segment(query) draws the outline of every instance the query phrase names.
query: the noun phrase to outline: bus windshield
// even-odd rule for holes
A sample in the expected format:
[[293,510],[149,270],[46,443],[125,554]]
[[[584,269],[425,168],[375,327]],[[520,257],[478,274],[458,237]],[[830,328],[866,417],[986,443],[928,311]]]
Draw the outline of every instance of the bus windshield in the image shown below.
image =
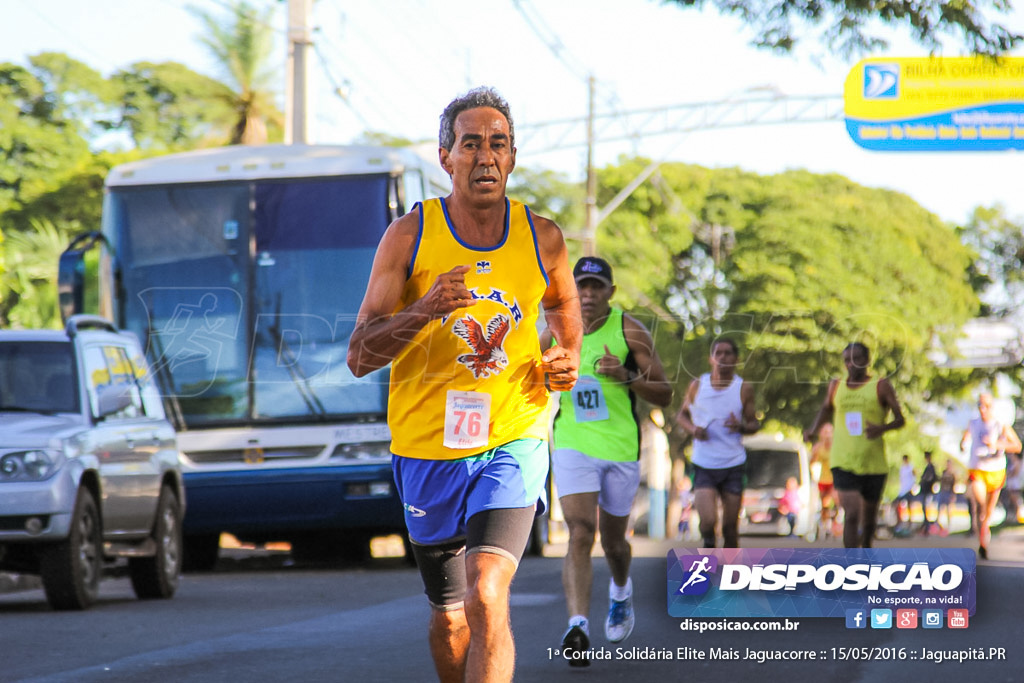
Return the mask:
[[345,365],[348,342],[369,275],[376,246],[389,220],[388,174],[307,179],[270,180],[110,188],[104,212],[105,232],[116,236],[124,288],[133,295],[123,302],[125,325],[146,341],[147,353],[166,396],[174,398],[187,427],[274,422],[301,423],[379,415],[386,410],[387,381],[386,370],[356,380]]

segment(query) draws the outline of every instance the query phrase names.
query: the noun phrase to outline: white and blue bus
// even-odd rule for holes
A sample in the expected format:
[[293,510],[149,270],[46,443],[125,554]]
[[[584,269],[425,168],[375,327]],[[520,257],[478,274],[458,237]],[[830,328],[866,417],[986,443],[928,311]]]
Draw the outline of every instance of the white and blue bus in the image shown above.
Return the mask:
[[[187,566],[198,569],[213,567],[223,531],[249,542],[288,541],[296,555],[320,558],[366,554],[371,536],[404,530],[402,511],[392,481],[386,413],[387,369],[356,380],[345,365],[348,342],[367,283],[376,247],[387,225],[425,197],[447,194],[450,181],[437,165],[405,149],[358,146],[271,145],[203,150],[132,162],[113,168],[107,177],[101,233],[80,238],[62,255],[59,283],[63,313],[79,312],[87,301],[143,340],[169,409],[177,421],[187,497],[184,525]],[[97,277],[84,277],[86,254],[95,243],[104,246]]]

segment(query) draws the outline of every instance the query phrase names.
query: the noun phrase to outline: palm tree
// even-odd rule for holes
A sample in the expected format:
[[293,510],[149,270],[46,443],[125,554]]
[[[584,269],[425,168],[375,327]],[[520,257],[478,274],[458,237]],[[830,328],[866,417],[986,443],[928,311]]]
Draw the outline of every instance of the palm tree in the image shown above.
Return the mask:
[[274,132],[273,138],[279,139],[283,128],[283,116],[274,102],[274,83],[277,75],[270,60],[273,50],[274,28],[271,22],[274,6],[267,6],[261,12],[245,0],[235,0],[230,9],[230,19],[226,22],[208,12],[193,6],[188,9],[203,22],[205,33],[198,40],[209,49],[223,70],[222,80],[234,89],[228,104],[235,113],[229,144],[265,144],[270,136],[268,129]]
[[0,326],[27,329],[49,328],[60,329],[61,323],[58,306],[56,280],[59,257],[75,232],[81,232],[81,226],[74,222],[55,223],[48,219],[32,218],[30,231],[9,231],[4,249],[6,271],[0,279],[0,293],[5,293],[5,297],[0,297]]

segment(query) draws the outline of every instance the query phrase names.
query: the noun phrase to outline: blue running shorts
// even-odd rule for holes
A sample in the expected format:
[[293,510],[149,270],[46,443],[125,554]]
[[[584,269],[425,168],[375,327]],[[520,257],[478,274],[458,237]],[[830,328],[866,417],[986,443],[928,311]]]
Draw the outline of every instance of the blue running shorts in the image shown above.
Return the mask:
[[548,472],[549,460],[546,440],[528,438],[513,441],[480,454],[456,460],[429,460],[393,455],[392,466],[398,493],[405,511],[405,519],[411,541],[420,545],[436,545],[466,538],[466,522],[476,513],[485,510],[529,507],[537,503],[537,515],[546,508],[545,484]]

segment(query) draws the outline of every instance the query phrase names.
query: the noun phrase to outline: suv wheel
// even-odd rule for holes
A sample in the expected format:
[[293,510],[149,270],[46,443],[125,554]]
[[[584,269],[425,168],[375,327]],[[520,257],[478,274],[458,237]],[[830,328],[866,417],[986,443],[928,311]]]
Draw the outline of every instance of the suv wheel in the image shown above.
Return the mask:
[[163,486],[160,494],[153,534],[156,550],[153,557],[129,558],[129,570],[132,586],[137,597],[141,599],[166,599],[173,596],[177,588],[181,567],[182,536],[181,525],[181,509],[176,495],[169,486]]
[[102,566],[102,544],[101,523],[94,497],[87,488],[80,488],[72,515],[69,537],[59,542],[45,545],[40,548],[40,572],[47,600],[55,610],[81,610],[87,608],[97,600]]

